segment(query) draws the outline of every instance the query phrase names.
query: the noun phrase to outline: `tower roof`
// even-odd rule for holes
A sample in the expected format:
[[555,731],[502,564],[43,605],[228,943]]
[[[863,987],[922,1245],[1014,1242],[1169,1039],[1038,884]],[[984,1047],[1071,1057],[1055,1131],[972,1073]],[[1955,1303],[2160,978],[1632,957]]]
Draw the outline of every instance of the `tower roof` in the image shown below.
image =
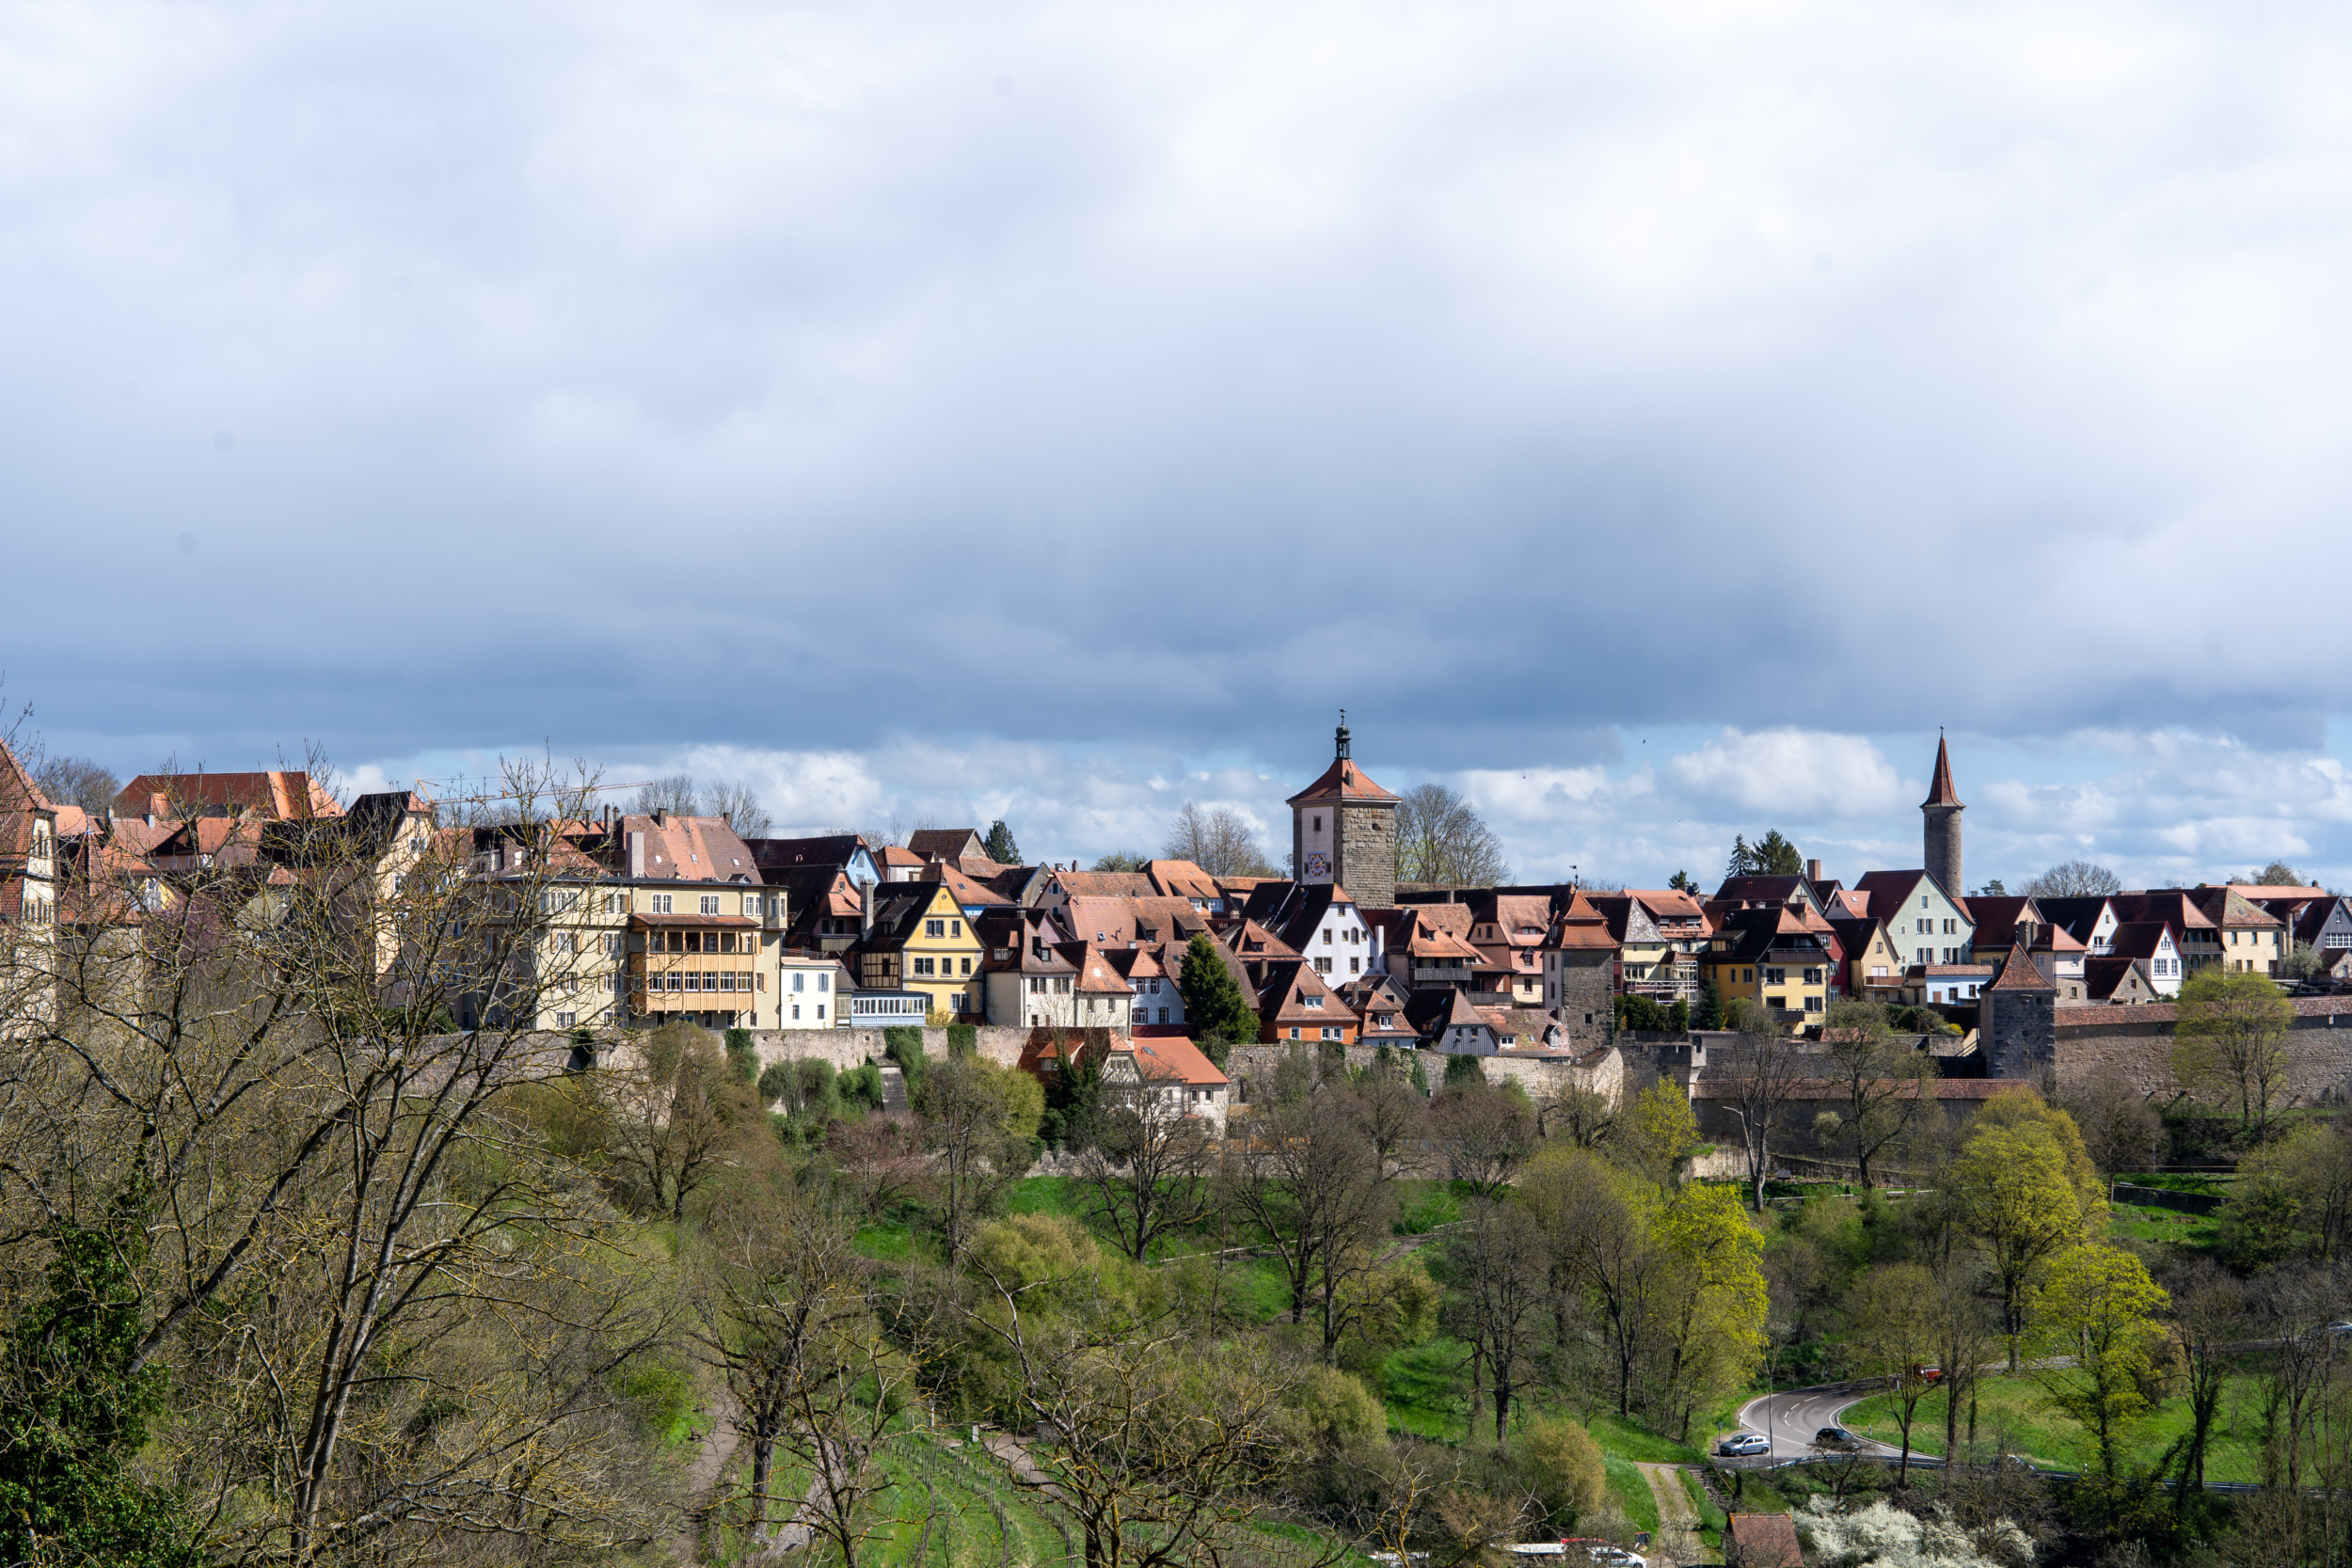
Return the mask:
[[1351,755],[1350,734],[1343,718],[1335,734],[1335,759],[1326,772],[1305,789],[1290,798],[1285,803],[1293,805],[1320,800],[1347,800],[1372,801],[1395,801],[1400,799],[1374,782],[1354,764]]
[[1951,776],[1947,741],[1939,735],[1938,752],[1930,796],[1922,804],[1923,808],[1937,807],[1963,808],[1963,804],[1957,796]]
[[2013,942],[1998,974],[1986,989],[1997,990],[2055,990],[2055,986],[2043,974],[2021,944]]

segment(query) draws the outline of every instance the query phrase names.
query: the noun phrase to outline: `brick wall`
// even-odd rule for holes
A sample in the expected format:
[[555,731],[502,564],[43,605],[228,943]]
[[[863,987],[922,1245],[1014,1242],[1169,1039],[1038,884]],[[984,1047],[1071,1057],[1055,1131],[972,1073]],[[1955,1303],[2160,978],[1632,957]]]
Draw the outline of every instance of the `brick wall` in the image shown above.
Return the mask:
[[1335,873],[1340,883],[1361,909],[1372,910],[1395,907],[1396,867],[1395,806],[1369,805],[1349,802],[1337,807],[1339,856]]

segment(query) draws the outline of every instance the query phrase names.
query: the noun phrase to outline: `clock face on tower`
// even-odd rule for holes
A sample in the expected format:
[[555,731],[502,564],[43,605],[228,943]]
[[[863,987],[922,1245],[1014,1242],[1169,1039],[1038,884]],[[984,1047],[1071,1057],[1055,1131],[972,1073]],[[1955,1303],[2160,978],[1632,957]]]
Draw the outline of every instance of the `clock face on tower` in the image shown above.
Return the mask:
[[1330,872],[1330,862],[1327,855],[1319,851],[1308,854],[1305,860],[1304,874],[1309,879],[1327,878]]

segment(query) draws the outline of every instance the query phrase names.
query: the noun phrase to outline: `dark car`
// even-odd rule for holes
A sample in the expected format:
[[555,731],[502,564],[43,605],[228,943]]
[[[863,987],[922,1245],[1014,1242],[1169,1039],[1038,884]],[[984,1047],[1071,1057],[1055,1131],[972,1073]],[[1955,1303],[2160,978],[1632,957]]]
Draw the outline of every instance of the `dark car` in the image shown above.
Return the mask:
[[1815,1440],[1815,1447],[1834,1449],[1851,1449],[1860,1447],[1860,1439],[1842,1426],[1832,1425],[1818,1430]]

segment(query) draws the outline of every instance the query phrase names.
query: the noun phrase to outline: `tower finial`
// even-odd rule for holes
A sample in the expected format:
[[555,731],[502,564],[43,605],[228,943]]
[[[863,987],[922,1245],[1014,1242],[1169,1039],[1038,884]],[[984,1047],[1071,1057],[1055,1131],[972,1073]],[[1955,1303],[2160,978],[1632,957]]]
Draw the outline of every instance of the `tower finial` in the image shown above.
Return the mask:
[[1351,754],[1351,736],[1346,721],[1345,710],[1343,706],[1340,710],[1340,721],[1335,736],[1337,759],[1347,760]]

